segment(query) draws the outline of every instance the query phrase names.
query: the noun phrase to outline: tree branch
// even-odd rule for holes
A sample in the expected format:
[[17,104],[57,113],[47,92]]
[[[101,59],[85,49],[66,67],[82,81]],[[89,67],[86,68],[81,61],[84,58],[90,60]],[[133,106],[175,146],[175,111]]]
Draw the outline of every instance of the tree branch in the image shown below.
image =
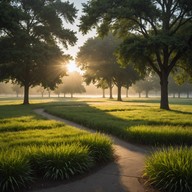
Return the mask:
[[147,60],[149,64],[156,73],[160,76],[160,71],[155,65],[151,59],[151,58],[148,57]]
[[185,50],[181,51],[178,51],[174,58],[172,60],[169,66],[168,67],[168,73],[170,73],[173,68],[176,64],[176,63],[180,58]]

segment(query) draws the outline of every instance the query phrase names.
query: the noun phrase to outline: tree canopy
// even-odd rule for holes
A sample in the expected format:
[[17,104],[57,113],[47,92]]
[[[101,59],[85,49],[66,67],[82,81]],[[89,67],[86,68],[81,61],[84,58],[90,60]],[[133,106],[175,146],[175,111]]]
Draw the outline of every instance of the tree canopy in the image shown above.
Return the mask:
[[161,99],[160,108],[165,109],[169,109],[168,96],[168,77],[170,73],[177,65],[191,48],[192,44],[192,5],[191,0],[112,0],[91,0],[82,6],[85,8],[83,10],[84,14],[81,18],[81,22],[80,29],[85,33],[93,27],[96,27],[100,35],[106,35],[110,30],[119,35],[123,40],[119,50],[119,60],[126,64],[133,63],[139,70],[143,71],[151,69],[157,73],[160,79],[161,91]]
[[73,23],[76,16],[76,10],[73,4],[69,3],[68,1],[64,2],[60,0],[46,0],[42,1],[36,0],[12,0],[8,1],[1,1],[0,4],[0,74],[0,80],[12,79],[12,81],[24,86],[24,104],[29,104],[29,88],[33,86],[40,85],[46,88],[48,87],[52,89],[56,86],[56,84],[61,82],[60,79],[66,72],[63,66],[70,58],[70,56],[65,54],[61,51],[61,46],[67,47],[69,44],[73,46],[76,41],[75,33],[72,31],[64,27],[65,22]]

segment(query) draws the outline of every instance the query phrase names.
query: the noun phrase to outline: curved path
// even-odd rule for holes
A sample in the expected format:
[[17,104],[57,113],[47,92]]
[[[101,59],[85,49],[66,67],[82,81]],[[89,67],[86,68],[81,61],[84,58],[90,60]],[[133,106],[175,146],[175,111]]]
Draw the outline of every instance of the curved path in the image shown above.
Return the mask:
[[[141,147],[125,142],[114,137],[111,137],[114,142],[115,153],[118,157],[117,161],[109,164],[103,168],[92,174],[87,177],[66,184],[62,184],[58,186],[46,189],[35,190],[34,192],[143,192],[145,191],[143,187],[138,180],[142,173],[144,167],[145,155],[149,152],[149,148]],[[70,121],[51,115],[47,113],[42,109],[36,109],[35,112],[40,115],[44,116],[46,118],[64,122],[64,123],[78,128],[87,130],[93,132],[93,131]]]

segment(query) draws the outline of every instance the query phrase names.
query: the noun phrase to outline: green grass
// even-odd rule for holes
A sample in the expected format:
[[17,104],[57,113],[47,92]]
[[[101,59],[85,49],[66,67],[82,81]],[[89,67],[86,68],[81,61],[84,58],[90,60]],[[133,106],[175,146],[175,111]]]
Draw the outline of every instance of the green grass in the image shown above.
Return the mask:
[[175,192],[191,192],[192,188],[192,148],[182,147],[173,149],[172,147],[168,149],[164,149],[156,152],[149,157],[148,158],[146,162],[145,173],[144,175],[146,176],[150,183],[158,189],[162,191]]
[[56,105],[44,106],[48,112],[67,119],[71,120],[88,127],[96,130],[114,135],[124,140],[132,142],[141,144],[154,145],[192,145],[192,111],[191,100],[184,99],[178,100],[170,100],[172,110],[168,111],[159,109],[159,105],[156,101],[158,100],[147,100],[141,99],[139,104],[138,100],[130,100],[123,102],[112,101],[106,100],[98,100],[76,101],[59,103],[59,105],[54,104]]
[[5,102],[4,100],[0,105],[0,110],[4,112],[0,114],[0,191],[4,192],[21,191],[25,188],[29,188],[30,184],[40,178],[47,180],[65,180],[88,171],[94,166],[111,161],[113,157],[112,143],[110,139],[98,133],[92,134],[55,121],[43,119],[32,111],[32,109],[42,105],[48,105],[46,104],[38,104],[38,101],[34,101],[34,105],[28,106],[19,105],[17,100],[15,105],[13,100]]
[[[47,100],[40,104],[40,100],[32,101],[33,105],[28,108],[17,105],[14,106],[14,101],[10,100],[11,105],[0,106],[2,111],[7,111],[4,115],[0,115],[0,120],[2,127],[0,131],[0,150],[4,155],[11,149],[18,154],[19,161],[23,162],[23,166],[20,170],[26,170],[26,179],[21,185],[21,187],[28,185],[35,177],[39,176],[53,180],[57,179],[61,180],[84,172],[95,164],[109,161],[112,157],[111,141],[102,135],[98,134],[91,135],[84,131],[80,131],[75,129],[53,121],[43,120],[36,116],[31,112],[31,108],[43,107],[50,113],[57,115],[102,132],[111,134],[130,142],[158,146],[168,146],[173,145],[174,147],[161,150],[156,152],[149,157],[146,162],[145,175],[150,183],[162,191],[179,192],[190,192],[192,185],[192,163],[192,150],[190,147],[192,143],[192,99],[170,99],[170,103],[171,111],[159,110],[159,99],[129,99],[124,102],[120,102],[104,99],[79,99],[65,100],[62,98],[49,101]],[[73,148],[74,143],[80,154],[73,153]],[[10,182],[9,179],[7,183],[13,183],[13,178]],[[15,162],[18,167],[22,165]],[[60,162],[60,157],[65,160]],[[76,161],[80,162],[77,167]],[[17,113],[14,113],[15,109],[17,109]],[[183,145],[188,147],[178,147]],[[72,147],[68,149],[67,145]],[[75,161],[68,159],[73,159],[74,156]],[[15,189],[19,189],[14,185]],[[20,171],[19,174],[24,174]],[[6,162],[12,161],[11,159]]]

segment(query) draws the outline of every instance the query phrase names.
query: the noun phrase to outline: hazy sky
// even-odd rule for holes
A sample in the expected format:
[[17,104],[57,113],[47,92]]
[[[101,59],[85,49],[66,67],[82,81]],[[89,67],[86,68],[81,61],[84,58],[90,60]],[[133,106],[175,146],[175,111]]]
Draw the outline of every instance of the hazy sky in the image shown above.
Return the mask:
[[77,36],[78,40],[76,45],[73,47],[69,47],[69,50],[67,51],[65,51],[75,57],[79,49],[78,48],[83,45],[86,40],[91,37],[95,36],[95,31],[92,31],[88,33],[88,34],[84,36],[80,33],[77,25],[79,24],[79,17],[80,17],[82,13],[81,10],[82,12],[82,8],[81,4],[84,3],[85,3],[89,0],[69,0],[69,2],[74,3],[74,5],[78,11],[78,18],[76,20],[75,24],[73,25],[66,26],[69,28],[77,32]]

